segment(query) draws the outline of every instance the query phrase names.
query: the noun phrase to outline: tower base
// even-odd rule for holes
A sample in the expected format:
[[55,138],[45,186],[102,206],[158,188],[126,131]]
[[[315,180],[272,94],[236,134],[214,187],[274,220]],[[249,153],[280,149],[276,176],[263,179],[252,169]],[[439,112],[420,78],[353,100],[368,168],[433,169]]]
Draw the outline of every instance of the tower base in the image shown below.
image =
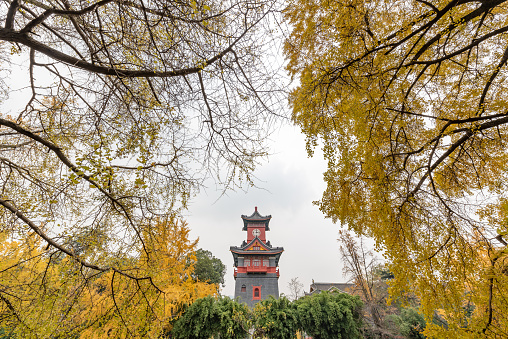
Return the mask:
[[[236,278],[235,287],[235,292],[234,297],[237,298],[240,303],[246,303],[251,308],[253,308],[255,304],[262,300],[268,299],[269,294],[276,298],[279,298],[278,277],[276,273],[260,274],[242,273],[238,273]],[[256,295],[255,289],[258,289],[259,293]]]

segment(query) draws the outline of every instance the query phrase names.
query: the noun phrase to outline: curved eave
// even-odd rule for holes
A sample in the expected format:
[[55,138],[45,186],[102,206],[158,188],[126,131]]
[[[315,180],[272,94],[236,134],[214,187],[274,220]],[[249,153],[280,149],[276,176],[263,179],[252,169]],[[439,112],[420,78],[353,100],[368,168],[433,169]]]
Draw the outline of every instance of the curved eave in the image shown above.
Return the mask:
[[243,219],[243,215],[242,218],[244,222],[244,226],[242,229],[243,231],[247,231],[247,226],[249,223],[252,224],[260,224],[264,226],[266,231],[268,231],[270,230],[269,225],[270,219],[263,220],[253,219]]
[[244,222],[244,225],[243,230],[247,230],[247,224],[250,223],[255,223],[264,224],[265,228],[269,231],[269,223],[271,219],[271,215],[265,216],[260,215],[256,207],[256,209],[253,214],[249,216],[245,215],[240,215]]
[[259,246],[265,249],[263,250],[265,251],[269,251],[281,249],[281,247],[277,247],[273,248],[267,245],[267,244],[257,237],[255,237],[248,243],[247,243],[243,246],[237,247],[239,246],[231,246],[230,249],[245,250],[250,247],[254,245],[256,242],[261,245]]
[[258,242],[264,249],[265,250],[254,251],[257,252],[281,252],[284,250],[283,247],[272,247],[265,245],[267,244],[257,237],[253,239],[248,243],[243,246],[240,247],[236,246],[230,246],[230,250],[243,251],[247,253],[253,252],[253,250],[246,250],[246,249],[251,247],[254,243]]
[[284,251],[283,249],[279,249],[270,251],[264,250],[257,251],[253,250],[248,250],[234,249],[230,249],[231,252],[237,254],[244,254],[253,255],[251,254],[260,255],[271,255],[280,254]]
[[234,266],[237,267],[238,265],[238,257],[242,255],[256,255],[271,256],[275,256],[275,266],[278,266],[278,263],[281,255],[284,250],[283,248],[277,248],[271,251],[255,251],[251,250],[247,251],[239,249],[238,247],[232,247],[234,246],[230,247],[230,252],[231,250],[234,260]]

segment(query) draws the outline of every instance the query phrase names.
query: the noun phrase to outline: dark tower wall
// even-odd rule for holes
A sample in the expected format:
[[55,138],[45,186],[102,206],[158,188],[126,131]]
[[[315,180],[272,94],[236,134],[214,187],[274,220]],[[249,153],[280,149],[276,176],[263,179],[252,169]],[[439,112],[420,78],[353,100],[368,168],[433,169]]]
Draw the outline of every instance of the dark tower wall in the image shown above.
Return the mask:
[[[240,303],[246,303],[249,307],[253,308],[258,301],[268,299],[269,294],[278,299],[279,295],[278,280],[277,274],[263,274],[255,275],[251,274],[239,273],[236,278],[235,287],[235,300],[238,296]],[[253,299],[253,288],[260,286],[260,300]],[[246,285],[246,291],[242,293],[241,289],[242,285]]]

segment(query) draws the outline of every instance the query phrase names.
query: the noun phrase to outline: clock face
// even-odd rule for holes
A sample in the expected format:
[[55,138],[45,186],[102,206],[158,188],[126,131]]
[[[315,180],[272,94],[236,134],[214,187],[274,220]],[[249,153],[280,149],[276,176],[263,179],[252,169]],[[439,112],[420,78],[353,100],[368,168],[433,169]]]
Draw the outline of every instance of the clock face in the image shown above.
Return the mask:
[[252,232],[253,236],[258,237],[261,233],[259,229],[254,229]]

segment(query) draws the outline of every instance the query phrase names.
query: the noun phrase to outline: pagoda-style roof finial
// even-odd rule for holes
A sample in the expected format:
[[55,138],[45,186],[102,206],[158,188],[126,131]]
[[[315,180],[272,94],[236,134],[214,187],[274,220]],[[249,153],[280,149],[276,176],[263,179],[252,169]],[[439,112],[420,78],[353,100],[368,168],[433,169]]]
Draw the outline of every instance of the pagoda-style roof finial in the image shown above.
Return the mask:
[[265,216],[260,215],[257,206],[255,206],[255,210],[252,215],[249,216],[245,215],[241,215],[241,219],[242,218],[244,222],[244,226],[243,230],[247,231],[247,224],[249,223],[253,223],[262,224],[265,226],[266,230],[269,230],[269,222],[271,218],[271,215]]

